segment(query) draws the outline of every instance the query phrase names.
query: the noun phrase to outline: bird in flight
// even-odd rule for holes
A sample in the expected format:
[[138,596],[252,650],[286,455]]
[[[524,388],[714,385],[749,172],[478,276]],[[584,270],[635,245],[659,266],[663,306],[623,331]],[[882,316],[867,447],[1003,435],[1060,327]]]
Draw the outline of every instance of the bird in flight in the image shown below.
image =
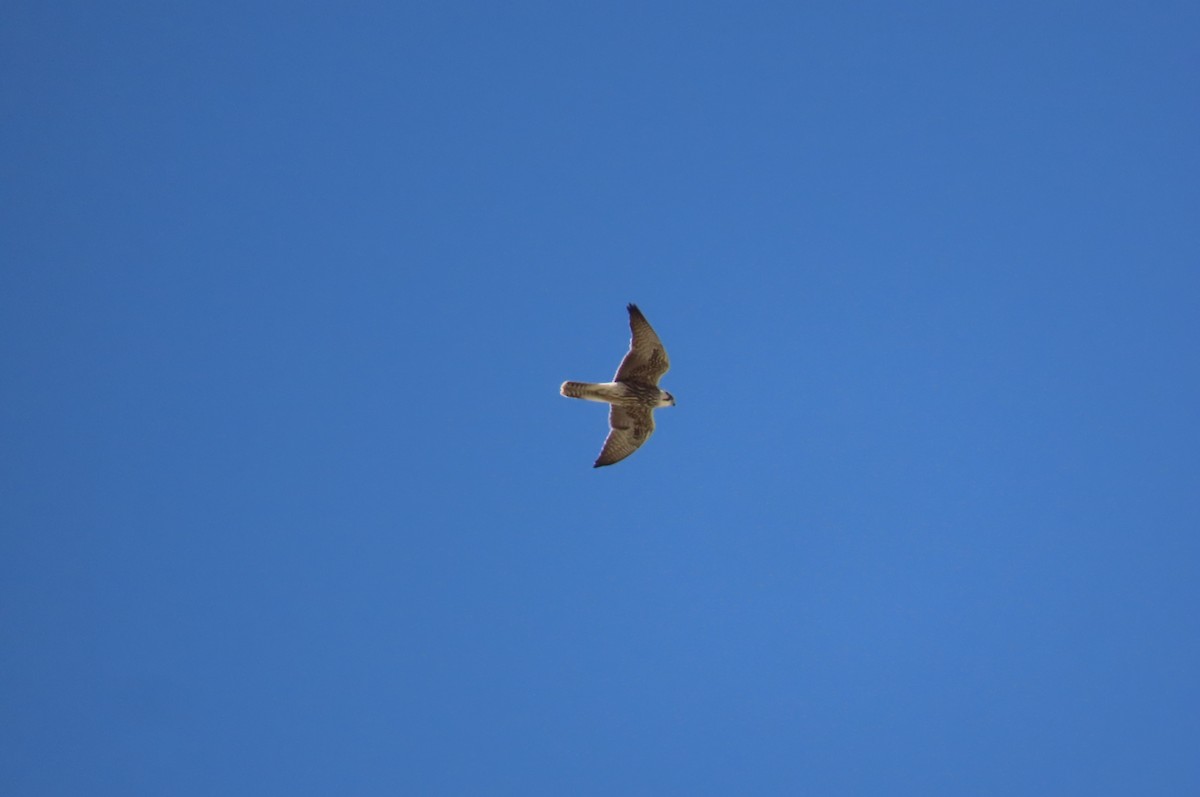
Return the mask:
[[669,360],[661,341],[636,305],[629,303],[628,308],[632,337],[629,350],[622,361],[612,381],[604,383],[564,382],[559,390],[563,396],[611,404],[609,419],[610,431],[594,467],[611,465],[629,456],[647,440],[654,431],[653,409],[675,405],[674,396],[658,387],[659,379],[669,370]]

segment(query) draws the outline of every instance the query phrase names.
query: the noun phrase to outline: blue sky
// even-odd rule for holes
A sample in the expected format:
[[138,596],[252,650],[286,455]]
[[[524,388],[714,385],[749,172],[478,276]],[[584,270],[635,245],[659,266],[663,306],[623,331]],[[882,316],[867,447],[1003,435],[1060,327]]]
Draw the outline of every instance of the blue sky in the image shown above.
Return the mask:
[[[1194,3],[865,3],[166,4],[9,3],[0,32],[0,363],[0,702],[0,792],[17,795],[769,795],[1197,794],[1200,789],[1200,366],[1200,56],[1200,15]],[[626,347],[628,301],[638,302],[669,348],[677,407],[659,412],[655,438],[625,463],[592,470],[606,428],[604,408],[559,397],[560,381],[609,379]]]

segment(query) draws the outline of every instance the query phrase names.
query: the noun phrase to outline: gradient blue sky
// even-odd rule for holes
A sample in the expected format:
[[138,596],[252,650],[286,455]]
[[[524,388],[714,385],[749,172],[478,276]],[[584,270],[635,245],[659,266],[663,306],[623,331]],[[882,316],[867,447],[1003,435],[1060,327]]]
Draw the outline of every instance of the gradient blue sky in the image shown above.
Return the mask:
[[[1197,795],[1200,785],[1200,9],[1195,2],[1037,3],[7,3],[0,29],[0,358],[0,522],[0,793],[15,795]],[[608,379],[627,346],[627,301],[638,301],[673,356],[664,386],[678,396],[649,445],[615,468],[591,469],[606,429],[604,408],[558,397],[562,379]]]

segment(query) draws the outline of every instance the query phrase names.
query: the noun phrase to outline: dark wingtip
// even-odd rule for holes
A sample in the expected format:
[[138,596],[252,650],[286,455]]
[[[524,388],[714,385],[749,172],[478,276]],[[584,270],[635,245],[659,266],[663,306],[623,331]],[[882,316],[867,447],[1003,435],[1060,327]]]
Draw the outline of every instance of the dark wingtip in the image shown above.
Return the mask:
[[628,303],[627,308],[628,312],[633,313],[640,313],[641,312],[637,305],[633,303]]

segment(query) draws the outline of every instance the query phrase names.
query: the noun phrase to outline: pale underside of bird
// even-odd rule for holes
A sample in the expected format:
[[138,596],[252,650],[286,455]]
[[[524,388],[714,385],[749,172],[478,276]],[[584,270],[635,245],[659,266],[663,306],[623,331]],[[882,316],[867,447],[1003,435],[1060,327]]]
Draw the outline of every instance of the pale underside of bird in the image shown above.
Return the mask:
[[602,383],[564,382],[559,390],[563,396],[610,404],[609,424],[610,430],[594,468],[611,465],[631,455],[649,438],[655,428],[653,412],[657,408],[676,405],[674,396],[658,387],[659,379],[669,370],[669,361],[663,344],[636,305],[628,304],[628,310],[632,335],[630,347],[611,382]]

